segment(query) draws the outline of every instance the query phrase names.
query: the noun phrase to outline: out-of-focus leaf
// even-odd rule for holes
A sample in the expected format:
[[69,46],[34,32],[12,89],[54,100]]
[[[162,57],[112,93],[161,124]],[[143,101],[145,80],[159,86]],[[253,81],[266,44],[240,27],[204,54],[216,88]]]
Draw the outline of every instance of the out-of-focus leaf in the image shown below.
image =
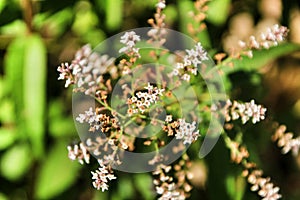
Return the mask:
[[79,1],[78,5],[76,7],[76,11],[75,20],[72,27],[72,30],[79,35],[83,35],[85,34],[90,30],[94,28],[98,23],[98,18],[94,12],[92,11],[90,3],[86,1]]
[[76,131],[73,119],[72,117],[65,117],[63,112],[64,108],[63,102],[58,100],[54,100],[56,101],[52,101],[49,106],[49,116],[48,114],[49,127],[50,135],[54,137],[75,136],[73,135],[77,132]]
[[215,1],[210,1],[208,4],[209,8],[207,12],[207,21],[208,21],[216,25],[221,25],[225,23],[228,17],[231,0],[213,0]]
[[232,200],[242,200],[244,195],[245,189],[245,180],[244,178],[240,176],[236,177],[233,175],[231,174],[226,177],[226,184],[227,192]]
[[1,99],[4,95],[4,90],[5,86],[4,88],[4,82],[1,76],[0,79],[0,101]]
[[132,199],[134,194],[133,188],[134,188],[131,181],[128,177],[126,179],[125,177],[123,178],[118,179],[118,196],[117,194],[118,199]]
[[54,197],[62,192],[72,185],[76,179],[81,165],[77,162],[73,162],[68,159],[66,146],[64,142],[61,141],[54,145],[53,145],[49,154],[42,165],[38,174],[37,178],[35,194],[35,199],[50,199]]
[[3,123],[8,123],[6,124],[14,123],[16,119],[15,113],[14,110],[15,108],[13,102],[7,99],[5,99],[1,101],[0,106],[0,111],[1,109],[0,116],[0,121]]
[[15,135],[16,137],[15,131],[14,129],[0,128],[0,150],[6,149],[8,147],[15,141]]
[[1,13],[6,4],[6,0],[0,0],[0,13]]
[[8,24],[1,27],[0,29],[0,33],[4,35],[9,35],[16,36],[23,35],[25,34],[27,30],[26,25],[24,22],[24,21],[18,19]]
[[134,177],[134,184],[139,192],[143,195],[143,199],[148,200],[153,199],[153,195],[154,197],[155,195],[152,189],[153,188],[152,179],[148,174],[136,174]]
[[[275,47],[269,48],[271,49],[255,50],[253,52],[253,58],[250,58],[244,55],[242,59],[233,59],[232,62],[234,65],[233,67],[227,66],[222,64],[217,66],[218,68],[224,76],[223,77],[224,83],[229,82],[228,79],[227,75],[234,72],[239,71],[248,71],[257,70],[263,66],[264,66],[269,62],[281,56],[283,56],[291,53],[296,51],[300,51],[300,45],[291,43],[286,43]],[[227,89],[229,89],[228,86]]]
[[47,13],[43,13],[35,16],[34,21],[35,26],[39,29],[43,29],[40,31],[46,32],[48,36],[54,37],[58,37],[63,34],[71,23],[72,21],[73,14],[71,8],[66,8],[54,14],[50,15]]
[[0,200],[8,200],[8,198],[5,194],[1,193],[0,194]]
[[44,152],[44,148],[43,144],[45,128],[45,115],[46,93],[45,95],[46,87],[46,72],[47,68],[46,57],[46,48],[43,42],[41,37],[37,35],[31,35],[27,40],[27,44],[25,56],[24,61],[24,77],[23,81],[24,109],[24,119],[27,133],[29,138],[32,145],[34,156],[38,158],[42,158]]
[[5,93],[10,93],[10,95],[14,101],[16,105],[16,115],[19,115],[22,110],[23,106],[23,91],[21,86],[23,81],[23,71],[24,57],[26,45],[26,41],[24,37],[19,37],[16,39],[8,46],[7,51],[4,62],[5,84]]
[[123,15],[122,16],[123,10],[123,0],[116,0],[112,1],[110,0],[106,0],[106,25],[110,30],[114,30],[120,27],[122,21]]
[[3,176],[9,180],[13,181],[21,178],[27,171],[30,167],[32,159],[31,155],[30,157],[31,152],[29,147],[28,144],[18,144],[20,145],[16,145],[5,152],[1,159],[0,169],[1,171],[2,176]]
[[88,31],[86,34],[82,35],[82,39],[85,43],[89,43],[90,44],[94,47],[96,46],[105,39],[105,34],[102,30],[98,29],[95,29]]

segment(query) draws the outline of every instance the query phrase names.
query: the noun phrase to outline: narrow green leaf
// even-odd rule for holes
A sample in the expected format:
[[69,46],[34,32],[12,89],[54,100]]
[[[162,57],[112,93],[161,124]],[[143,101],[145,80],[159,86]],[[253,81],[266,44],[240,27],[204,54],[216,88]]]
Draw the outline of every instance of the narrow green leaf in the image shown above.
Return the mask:
[[67,158],[67,149],[65,143],[61,141],[54,145],[53,145],[49,154],[42,165],[38,174],[37,178],[35,194],[35,199],[50,199],[56,196],[67,189],[73,184],[77,177],[80,166],[79,162],[73,162]]
[[221,25],[225,23],[228,17],[230,5],[231,5],[231,0],[213,0],[215,1],[210,1],[208,5],[209,7],[209,8],[207,12],[207,21],[208,21],[216,25]]
[[16,145],[5,152],[1,159],[0,169],[1,171],[2,176],[3,176],[9,180],[13,181],[19,179],[27,172],[30,167],[32,159],[31,155],[30,157],[31,152],[29,147],[28,144],[19,144],[21,145]]
[[[225,64],[217,65],[218,69],[222,72],[223,76],[223,79],[225,83],[229,82],[228,79],[227,75],[234,72],[239,71],[248,71],[257,70],[271,61],[281,56],[287,55],[296,51],[300,51],[300,45],[291,43],[287,43],[268,49],[258,50],[254,50],[253,53],[253,58],[250,58],[246,56],[243,56],[242,59],[233,59],[229,58],[222,63],[231,62],[235,65],[232,67],[226,65],[228,64]],[[228,86],[227,89],[229,89]]]
[[41,37],[37,35],[31,35],[27,40],[27,44],[24,62],[24,78],[23,82],[24,106],[24,110],[25,124],[27,133],[32,145],[33,149],[34,156],[37,158],[42,158],[44,150],[43,144],[45,128],[45,121],[46,87],[46,70],[47,66],[46,61],[46,48],[43,42]]
[[15,131],[14,129],[10,129],[0,128],[0,150],[6,149],[8,147],[15,141],[15,135],[16,137]]
[[110,30],[114,30],[120,27],[122,21],[123,15],[122,16],[123,10],[123,0],[113,0],[115,1],[110,0],[106,0],[106,25]]
[[16,115],[19,115],[22,110],[23,106],[23,91],[21,86],[23,81],[23,71],[24,57],[26,45],[26,41],[24,37],[18,37],[8,46],[6,56],[5,54],[4,67],[4,71],[5,77],[4,81],[5,85],[5,89],[4,93],[10,95],[14,101],[16,105]]

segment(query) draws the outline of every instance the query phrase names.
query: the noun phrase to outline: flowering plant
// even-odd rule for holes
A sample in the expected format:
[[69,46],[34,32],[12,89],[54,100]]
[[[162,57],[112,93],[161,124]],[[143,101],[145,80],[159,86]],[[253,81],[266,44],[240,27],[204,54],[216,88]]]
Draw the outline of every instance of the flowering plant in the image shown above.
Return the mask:
[[[221,76],[226,76],[230,68],[237,68],[236,61],[254,58],[253,51],[275,47],[287,37],[288,28],[276,24],[260,35],[259,40],[252,35],[247,42],[239,41],[240,48],[227,56],[223,53],[214,55],[218,66],[212,66],[212,61],[200,42],[196,42],[189,48],[174,53],[167,48],[171,31],[166,28],[164,11],[166,5],[164,0],[160,0],[156,5],[156,12],[153,19],[147,20],[153,28],[147,30],[147,42],[135,31],[127,31],[118,38],[121,45],[117,53],[122,54],[116,58],[106,54],[98,53],[96,48],[94,52],[88,44],[76,52],[74,60],[70,63],[63,63],[58,67],[59,79],[66,81],[65,88],[74,85],[73,91],[93,98],[97,102],[92,106],[85,106],[86,110],[76,114],[76,120],[79,124],[79,128],[83,133],[80,143],[68,146],[69,158],[73,160],[78,160],[81,164],[90,162],[90,155],[96,157],[99,167],[92,174],[93,186],[97,189],[103,191],[108,190],[110,181],[116,179],[115,170],[121,170],[129,172],[142,172],[151,171],[153,176],[153,183],[159,199],[184,199],[190,196],[194,174],[189,169],[192,165],[192,159],[188,148],[195,143],[201,143],[204,150],[199,152],[202,158],[211,150],[220,134],[230,152],[231,160],[242,167],[242,174],[251,186],[251,191],[255,191],[264,200],[281,198],[278,187],[274,185],[269,177],[264,177],[263,172],[256,163],[252,162],[246,146],[242,144],[241,135],[235,132],[235,128],[250,122],[255,125],[266,118],[266,108],[252,100],[248,102],[231,101],[226,94]],[[285,128],[280,126],[273,138],[285,153],[291,150],[297,154],[300,145],[298,139],[292,139],[292,134],[285,134]],[[196,31],[190,24],[191,36],[195,36],[197,31],[201,31],[204,26],[205,13],[207,9],[206,0],[195,1],[195,11],[192,15],[199,22],[201,29]],[[207,138],[215,140],[214,144],[206,142]],[[143,154],[138,158],[137,154]],[[235,122],[240,119],[241,123]],[[133,161],[137,162],[132,166]]]

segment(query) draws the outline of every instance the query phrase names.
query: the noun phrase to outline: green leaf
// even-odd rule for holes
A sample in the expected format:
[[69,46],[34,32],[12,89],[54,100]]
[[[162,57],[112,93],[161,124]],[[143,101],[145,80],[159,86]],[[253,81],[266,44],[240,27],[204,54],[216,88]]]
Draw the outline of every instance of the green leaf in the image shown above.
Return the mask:
[[1,171],[2,176],[3,176],[9,180],[14,181],[19,179],[27,172],[31,165],[32,160],[30,148],[29,148],[28,144],[18,144],[20,145],[16,145],[5,152],[1,159],[0,169]]
[[143,195],[143,197],[142,199],[148,200],[152,199],[155,194],[153,191],[153,187],[151,175],[150,177],[149,174],[135,174],[134,177],[134,184],[139,192]]
[[79,162],[73,162],[68,159],[66,146],[64,142],[61,141],[53,145],[49,154],[42,165],[38,173],[36,185],[35,195],[35,199],[50,199],[56,196],[64,191],[72,185],[75,181],[79,172],[80,166]]
[[208,3],[209,8],[207,12],[207,20],[215,25],[221,25],[225,23],[228,17],[230,5],[231,5],[231,0],[213,0]]
[[[253,52],[253,58],[250,58],[246,56],[243,56],[242,59],[237,59],[227,58],[229,59],[223,61],[222,64],[216,66],[221,72],[224,76],[223,75],[223,80],[225,84],[229,82],[227,75],[234,72],[241,71],[248,71],[257,70],[262,67],[269,63],[271,61],[281,56],[287,55],[296,51],[300,51],[300,45],[291,43],[285,43],[278,46],[270,48],[271,49],[255,50]],[[231,61],[234,65],[233,67],[227,66],[229,64],[223,64],[225,63],[230,63]],[[229,89],[229,87],[226,88]]]
[[7,49],[7,53],[5,56],[4,64],[5,84],[5,89],[4,93],[10,95],[14,101],[16,105],[15,109],[16,111],[16,115],[19,115],[23,108],[23,92],[22,87],[20,87],[23,81],[23,71],[24,57],[26,45],[26,39],[23,37],[19,37],[12,41],[11,43],[8,47]]
[[1,13],[6,4],[6,0],[0,0],[0,13]]
[[5,99],[1,101],[0,106],[0,111],[1,109],[0,116],[0,122],[4,123],[11,124],[15,123],[16,118],[15,113],[15,106],[13,102],[9,99]]
[[4,194],[0,192],[0,200],[8,200],[8,197]]
[[124,176],[126,177],[123,177],[119,179],[118,180],[118,194],[116,199],[132,199],[134,194],[134,189],[133,191],[134,186],[133,186],[131,181],[129,177],[128,176]]
[[15,130],[13,129],[0,128],[0,150],[6,149],[8,147],[15,141],[15,135],[16,137]]
[[227,192],[230,197],[230,199],[235,200],[242,200],[244,195],[246,183],[244,178],[240,176],[237,176],[237,177],[232,174],[231,174],[227,176],[225,181],[226,183]]
[[24,61],[24,78],[23,82],[24,108],[24,118],[27,133],[33,148],[33,153],[36,158],[42,158],[44,151],[43,143],[45,130],[45,117],[46,95],[46,72],[47,68],[46,59],[46,48],[43,42],[41,37],[38,35],[31,35],[27,40],[26,51]]
[[113,0],[115,1],[110,0],[106,0],[106,21],[106,25],[110,30],[114,30],[118,28],[120,28],[120,26],[122,22],[123,14],[122,16],[123,10],[123,0]]

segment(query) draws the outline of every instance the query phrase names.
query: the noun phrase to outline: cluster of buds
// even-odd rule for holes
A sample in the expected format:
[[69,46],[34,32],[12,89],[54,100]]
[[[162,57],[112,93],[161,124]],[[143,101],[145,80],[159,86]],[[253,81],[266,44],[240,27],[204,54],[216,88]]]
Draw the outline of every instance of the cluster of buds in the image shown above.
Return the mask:
[[293,155],[296,156],[298,155],[300,147],[300,136],[294,138],[293,133],[290,132],[286,133],[286,126],[284,125],[280,125],[276,130],[273,136],[272,135],[272,139],[275,143],[276,140],[277,142],[278,147],[282,148],[282,153],[285,154],[289,152],[290,151],[292,151]]
[[141,112],[139,113],[144,113],[151,105],[156,103],[159,99],[159,96],[163,96],[164,89],[160,89],[156,87],[155,87],[148,82],[148,86],[144,87],[147,91],[148,92],[144,92],[140,91],[138,92],[133,96],[127,100],[128,109],[127,112],[128,116],[133,116],[131,115]]
[[75,57],[71,64],[63,63],[58,67],[57,71],[60,72],[58,80],[66,80],[65,87],[67,87],[72,84],[75,84],[79,89],[79,90],[83,91],[88,95],[95,94],[100,89],[104,89],[102,90],[108,89],[103,82],[104,82],[103,78],[103,74],[108,72],[108,67],[113,64],[114,57],[110,59],[108,55],[100,55],[96,52],[92,52],[90,45],[86,45],[76,52]]
[[161,164],[157,165],[156,170],[152,172],[153,176],[157,178],[154,178],[153,182],[155,186],[156,192],[160,197],[158,199],[162,200],[169,199],[174,199],[183,200],[190,196],[189,195],[189,194],[192,189],[192,186],[187,182],[193,178],[193,174],[185,170],[191,167],[191,163],[187,154],[184,154],[177,164],[173,166],[168,166]]
[[159,1],[156,5],[156,12],[154,15],[154,19],[152,18],[149,19],[148,22],[152,27],[147,33],[150,38],[147,42],[152,43],[157,46],[162,46],[166,41],[165,37],[167,33],[166,29],[164,28],[165,26],[165,21],[164,23],[165,18],[165,14],[162,13],[163,9],[166,7],[165,0],[159,0]]
[[197,66],[201,64],[202,64],[203,61],[208,60],[207,52],[204,50],[200,42],[198,42],[193,49],[187,49],[186,52],[187,53],[184,57],[183,59],[183,63],[178,63],[171,73],[171,76],[178,76],[183,80],[187,82],[191,81],[190,80],[191,74],[196,75],[197,75]]
[[208,9],[207,2],[209,2],[209,0],[198,0],[194,2],[195,11],[193,11],[189,12],[189,15],[194,19],[192,20],[196,22],[196,26],[194,23],[188,23],[187,28],[188,31],[193,38],[194,40],[198,41],[199,39],[198,34],[206,28],[206,23],[205,25],[204,21],[206,18],[206,13]]
[[240,103],[236,101],[231,102],[230,100],[227,100],[225,107],[225,118],[226,122],[228,122],[232,120],[236,120],[240,118],[241,118],[243,124],[244,124],[251,119],[252,119],[252,123],[254,124],[260,121],[265,119],[265,114],[266,110],[263,106],[255,104],[255,102],[256,101],[252,100],[249,102],[244,103]]
[[68,154],[69,159],[72,160],[79,160],[77,161],[81,164],[84,164],[84,162],[88,164],[90,160],[90,156],[89,152],[82,142],[79,142],[81,143],[70,146],[72,145],[67,146]]
[[258,194],[262,199],[263,200],[276,200],[281,198],[283,196],[282,195],[278,193],[280,189],[279,187],[275,186],[274,185],[271,181],[270,177],[265,177],[267,178],[262,177],[263,173],[262,170],[254,169],[256,170],[252,170],[250,174],[248,170],[244,170],[243,175],[247,177],[247,181],[252,185],[251,187],[251,191],[255,192],[259,193]]
[[256,192],[257,192],[260,197],[264,200],[276,200],[281,198],[281,195],[277,192],[279,192],[280,188],[274,185],[271,181],[270,177],[264,178],[263,175],[263,171],[257,168],[255,163],[248,161],[249,153],[246,147],[242,146],[237,142],[236,141],[232,141],[228,136],[224,136],[226,144],[230,150],[231,152],[231,157],[232,161],[243,166],[244,170],[242,174],[243,176],[247,178],[248,183],[252,185],[251,187],[251,191]]
[[265,33],[261,33],[260,38],[257,39],[255,36],[250,36],[250,37],[248,42],[240,41],[239,42],[240,47],[244,50],[244,55],[245,53],[248,57],[252,58],[253,56],[252,50],[255,49],[269,49],[270,47],[277,46],[279,42],[281,42],[286,38],[288,31],[287,27],[281,26],[280,27],[277,23],[270,28],[269,27]]
[[109,187],[107,183],[111,180],[116,179],[116,178],[113,173],[112,169],[110,167],[106,166],[101,162],[99,162],[99,167],[94,173],[93,171],[91,172],[92,176],[93,181],[94,180],[92,184],[93,184],[94,188],[95,188],[98,190],[100,190],[101,189],[103,193],[106,190],[108,190],[108,186]]
[[85,113],[79,115],[76,119],[79,123],[88,123],[90,126],[89,131],[94,132],[97,130],[101,130],[104,133],[108,132],[112,129],[114,130],[118,130],[119,128],[119,123],[118,118],[114,117],[107,116],[106,114],[102,114],[97,112],[97,110],[95,111],[94,112],[91,106],[89,109],[90,110],[85,111]]

